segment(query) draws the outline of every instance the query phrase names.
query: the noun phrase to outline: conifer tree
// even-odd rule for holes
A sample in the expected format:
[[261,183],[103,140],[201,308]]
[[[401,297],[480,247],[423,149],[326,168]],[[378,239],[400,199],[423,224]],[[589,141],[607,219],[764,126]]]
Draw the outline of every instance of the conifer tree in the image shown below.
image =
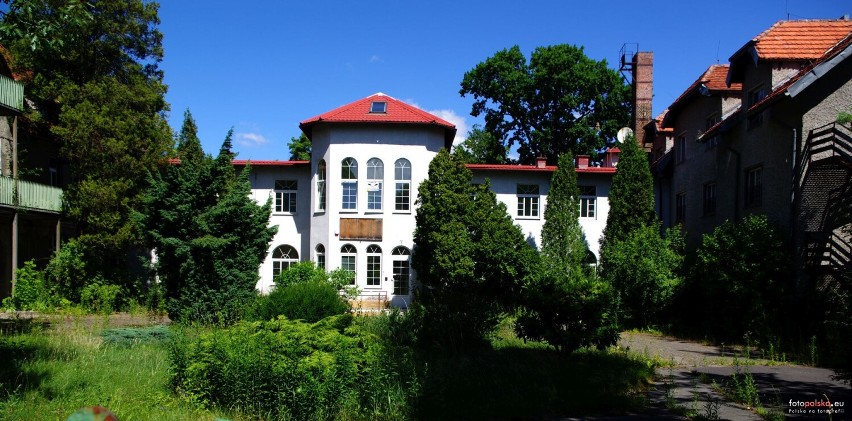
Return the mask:
[[572,156],[569,152],[559,156],[558,167],[552,178],[547,198],[547,205],[544,212],[545,222],[541,231],[542,253],[547,260],[555,265],[559,270],[570,273],[578,269],[584,260],[588,248],[584,234],[579,224],[579,189],[577,183],[577,177]]
[[232,320],[239,316],[243,306],[253,295],[258,276],[257,269],[264,258],[276,227],[267,227],[271,211],[270,204],[258,205],[250,198],[249,166],[236,176],[231,161],[233,155],[230,149],[231,131],[227,136],[216,159],[203,153],[191,114],[187,111],[178,141],[178,152],[182,158],[180,164],[168,166],[161,174],[155,174],[150,178],[142,212],[136,215],[144,230],[146,243],[157,252],[156,274],[165,287],[167,300],[166,305],[170,318],[177,320],[188,318],[213,322]]
[[610,209],[608,215],[601,245],[601,250],[605,249],[608,242],[623,240],[633,231],[642,226],[648,226],[654,222],[656,218],[654,207],[653,182],[646,153],[641,150],[632,136],[619,146],[621,150],[617,170],[613,178],[608,200]]

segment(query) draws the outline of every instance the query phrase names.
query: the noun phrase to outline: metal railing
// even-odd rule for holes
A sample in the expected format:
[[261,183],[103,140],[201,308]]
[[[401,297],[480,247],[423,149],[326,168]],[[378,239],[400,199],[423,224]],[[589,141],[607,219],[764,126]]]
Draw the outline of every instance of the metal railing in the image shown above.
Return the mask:
[[0,205],[44,211],[57,213],[61,211],[62,201],[62,189],[38,183],[22,180],[18,180],[8,177],[0,176]]
[[6,76],[0,75],[0,105],[19,112],[23,110],[24,89],[23,85]]

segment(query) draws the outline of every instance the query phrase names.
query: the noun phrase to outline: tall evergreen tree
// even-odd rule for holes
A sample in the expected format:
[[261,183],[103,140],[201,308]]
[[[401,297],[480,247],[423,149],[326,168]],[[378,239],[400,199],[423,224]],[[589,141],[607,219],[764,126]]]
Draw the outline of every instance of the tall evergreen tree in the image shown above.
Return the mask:
[[639,148],[634,138],[630,137],[620,147],[620,154],[617,171],[613,177],[609,195],[609,208],[601,246],[602,250],[606,248],[607,243],[625,239],[632,232],[638,228],[652,224],[656,219],[654,207],[653,182],[646,154]]
[[29,103],[33,105],[25,115],[25,127],[36,134],[54,138],[60,146],[61,156],[69,163],[75,181],[64,190],[63,204],[68,216],[76,220],[80,233],[79,243],[83,248],[89,270],[109,278],[123,278],[129,249],[140,244],[140,233],[130,216],[131,210],[139,205],[145,185],[141,175],[153,170],[162,163],[173,146],[172,134],[164,115],[169,108],[165,100],[166,87],[158,64],[163,59],[162,36],[158,29],[158,4],[141,0],[108,0],[92,2],[77,1],[12,0],[0,26],[0,42],[11,51],[14,69],[22,76]]
[[225,321],[237,318],[243,305],[253,294],[258,277],[257,269],[264,258],[276,227],[267,227],[271,211],[270,202],[259,206],[250,198],[249,167],[236,176],[231,161],[233,154],[230,149],[231,135],[230,131],[216,159],[202,152],[191,115],[187,111],[178,142],[181,164],[167,167],[162,174],[156,173],[151,177],[142,212],[137,215],[148,245],[156,250],[157,256],[156,272],[166,289],[167,309],[171,318],[178,320],[189,317],[194,320]]
[[537,254],[526,242],[519,228],[514,225],[504,206],[485,185],[473,185],[471,172],[460,162],[452,158],[446,150],[442,150],[430,163],[428,179],[420,184],[412,265],[418,273],[422,339],[456,347],[484,340],[484,335],[496,327],[500,312],[513,304],[521,280],[528,276],[537,262]]
[[580,268],[588,249],[583,231],[579,224],[579,189],[577,183],[577,177],[572,156],[570,152],[560,155],[557,169],[552,178],[547,198],[547,206],[544,213],[545,222],[541,232],[542,252],[545,258],[563,272],[570,273]]

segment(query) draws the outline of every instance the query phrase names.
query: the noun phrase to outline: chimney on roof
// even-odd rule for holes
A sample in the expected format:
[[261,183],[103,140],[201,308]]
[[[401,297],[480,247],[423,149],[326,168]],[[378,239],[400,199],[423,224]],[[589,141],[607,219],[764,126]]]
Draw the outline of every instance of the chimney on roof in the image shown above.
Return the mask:
[[619,160],[620,148],[611,148],[606,152],[604,160],[604,167],[617,167],[617,165]]
[[652,116],[653,76],[653,52],[638,52],[633,56],[634,62],[632,67],[633,95],[634,101],[633,105],[634,111],[632,126],[636,140],[643,148],[644,132],[645,125],[651,120]]
[[539,168],[545,168],[546,166],[546,157],[541,157],[541,156],[536,158],[536,167]]
[[580,169],[584,169],[589,167],[589,163],[590,157],[587,155],[577,155],[576,158],[576,168]]

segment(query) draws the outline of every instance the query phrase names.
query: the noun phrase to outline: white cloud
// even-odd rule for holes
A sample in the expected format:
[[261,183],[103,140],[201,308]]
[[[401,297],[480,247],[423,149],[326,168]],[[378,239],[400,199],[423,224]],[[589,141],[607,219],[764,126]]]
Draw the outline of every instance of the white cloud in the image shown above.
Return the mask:
[[373,55],[369,58],[369,62],[372,63],[374,63],[382,61],[381,57],[377,55]]
[[444,109],[440,110],[429,110],[428,112],[445,120],[455,125],[457,130],[453,143],[453,147],[465,141],[468,130],[468,126],[465,117],[458,115],[453,109]]
[[249,147],[261,146],[267,144],[269,141],[262,134],[250,132],[248,133],[241,132],[234,135],[238,144],[242,146]]

